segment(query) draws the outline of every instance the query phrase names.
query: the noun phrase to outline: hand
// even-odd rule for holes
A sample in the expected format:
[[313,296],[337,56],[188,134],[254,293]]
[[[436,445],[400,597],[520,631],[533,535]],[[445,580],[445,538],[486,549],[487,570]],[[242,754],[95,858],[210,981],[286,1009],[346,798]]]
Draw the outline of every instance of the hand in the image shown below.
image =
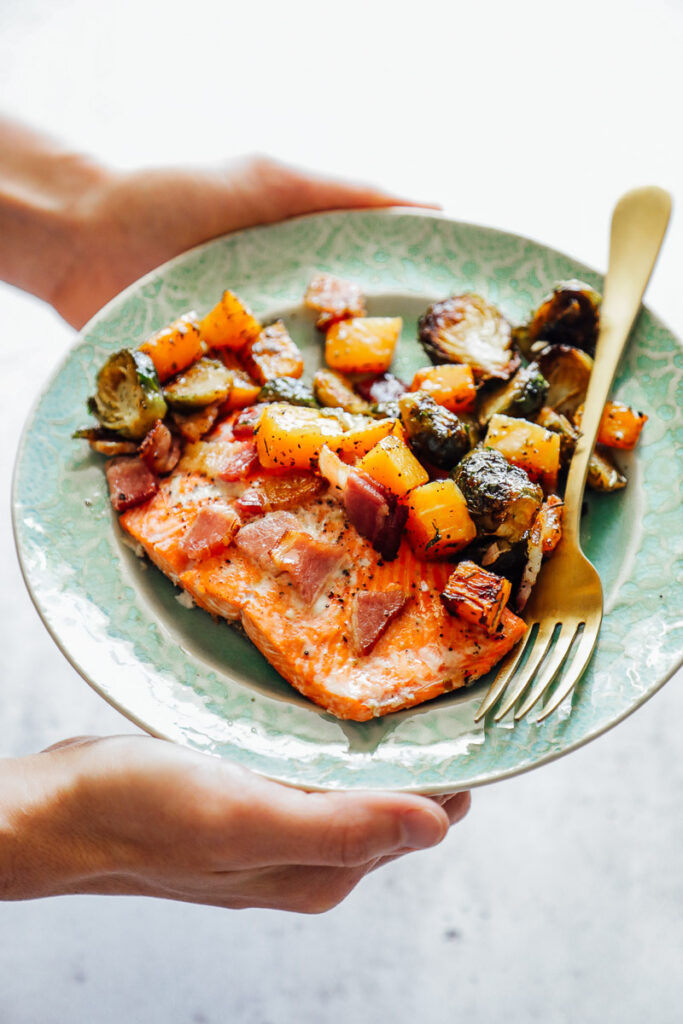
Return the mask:
[[63,893],[112,893],[146,895],[233,908],[262,907],[312,913],[329,909],[345,897],[368,871],[401,853],[434,845],[444,838],[449,825],[465,816],[470,803],[467,792],[444,799],[443,806],[422,796],[381,793],[307,793],[280,785],[227,762],[189,751],[164,741],[139,736],[68,741],[38,755],[9,762],[15,773],[3,783],[4,793],[18,797],[17,812],[4,814],[8,825],[0,831],[0,879],[4,882],[5,898],[19,899]]

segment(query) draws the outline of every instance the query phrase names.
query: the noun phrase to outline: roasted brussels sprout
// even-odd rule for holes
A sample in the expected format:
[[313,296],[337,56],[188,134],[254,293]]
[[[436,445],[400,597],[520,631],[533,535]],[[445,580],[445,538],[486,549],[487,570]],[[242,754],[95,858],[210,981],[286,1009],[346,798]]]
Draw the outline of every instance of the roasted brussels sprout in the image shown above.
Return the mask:
[[167,405],[161,390],[156,370],[150,357],[143,352],[124,349],[111,356],[97,374],[97,393],[88,400],[88,408],[104,427],[130,440],[141,440],[158,419],[163,419],[167,411]]
[[545,404],[557,412],[570,417],[584,400],[593,364],[591,356],[577,348],[561,345],[546,346],[537,356],[537,366],[549,384],[549,388],[544,400]]
[[190,412],[225,400],[231,391],[233,380],[233,373],[219,360],[203,357],[173,379],[164,389],[164,396],[168,404],[174,409]]
[[471,516],[481,534],[494,535],[515,543],[521,539],[529,528],[543,500],[543,492],[540,486],[531,481],[525,471],[510,464],[500,452],[480,445],[464,457],[451,474],[464,496]]
[[93,451],[108,457],[113,457],[123,455],[131,455],[137,452],[138,446],[137,441],[125,440],[119,435],[103,428],[80,428],[74,432],[73,437],[87,440]]
[[593,355],[595,348],[599,324],[599,311],[601,296],[587,284],[577,280],[570,280],[557,284],[550,295],[546,297],[528,322],[514,330],[513,337],[525,355],[529,356],[539,342],[575,346]]
[[317,408],[318,403],[311,387],[300,379],[286,376],[282,376],[271,379],[264,384],[257,398],[257,402],[284,402],[291,405]]
[[352,385],[340,374],[330,369],[320,369],[313,378],[313,392],[317,400],[322,406],[340,408],[352,413],[368,413],[370,408],[369,403],[354,391]]
[[610,453],[602,447],[596,447],[589,461],[587,484],[592,490],[600,492],[610,492],[624,488],[627,484],[627,480],[617,467]]
[[514,543],[501,537],[483,535],[475,540],[465,551],[461,553],[461,557],[469,558],[490,571],[506,578],[512,584],[513,592],[519,585],[527,559],[527,541],[526,536]]
[[418,391],[404,394],[398,400],[399,410],[408,441],[418,458],[436,467],[450,470],[473,445],[471,424],[435,402],[433,398],[424,392]]
[[470,365],[477,381],[492,379],[509,379],[521,363],[519,356],[512,348],[512,333],[510,324],[497,308],[485,301],[481,296],[470,292],[435,303],[429,307],[418,323],[418,338],[433,363],[456,362]]
[[495,413],[530,418],[543,405],[549,386],[536,363],[532,363],[525,367],[521,367],[510,381],[490,392],[482,398],[479,409],[479,420],[482,425],[486,424]]
[[567,468],[572,457],[579,437],[579,432],[567,417],[547,406],[542,406],[535,418],[536,423],[543,427],[560,435],[560,465],[562,469]]

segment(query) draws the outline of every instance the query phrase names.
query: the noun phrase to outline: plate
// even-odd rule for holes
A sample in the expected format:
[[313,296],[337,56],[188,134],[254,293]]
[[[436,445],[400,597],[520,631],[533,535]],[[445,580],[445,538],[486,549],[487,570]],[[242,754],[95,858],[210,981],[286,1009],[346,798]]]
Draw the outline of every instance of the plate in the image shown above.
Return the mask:
[[142,279],[111,302],[87,326],[37,401],[23,436],[16,467],[13,500],[15,536],[25,581],[47,628],[76,669],[111,704],[148,732],[241,764],[284,783],[315,789],[378,788],[437,793],[484,784],[533,768],[569,752],[616,724],[653,694],[679,666],[683,644],[683,583],[676,567],[683,545],[680,497],[683,429],[675,411],[683,406],[683,353],[677,340],[647,309],[642,309],[614,390],[620,399],[648,413],[649,421],[636,454],[625,457],[628,487],[614,495],[588,497],[581,537],[604,582],[606,614],[594,657],[576,690],[545,723],[473,721],[487,682],[367,723],[342,722],[312,704],[289,687],[239,631],[179,602],[177,588],[125,544],[109,502],[101,459],[70,435],[87,420],[85,405],[99,367],[113,350],[133,345],[187,309],[209,310],[227,286],[240,295],[261,319],[283,316],[305,355],[308,374],[320,364],[321,339],[300,300],[313,270],[330,271],[358,282],[367,294],[370,315],[403,315],[404,331],[394,368],[404,378],[427,361],[414,340],[416,319],[430,301],[464,289],[481,292],[515,322],[523,318],[557,280],[577,276],[600,288],[600,276],[567,256],[524,238],[430,214],[393,210],[315,215],[227,236],[185,253]]

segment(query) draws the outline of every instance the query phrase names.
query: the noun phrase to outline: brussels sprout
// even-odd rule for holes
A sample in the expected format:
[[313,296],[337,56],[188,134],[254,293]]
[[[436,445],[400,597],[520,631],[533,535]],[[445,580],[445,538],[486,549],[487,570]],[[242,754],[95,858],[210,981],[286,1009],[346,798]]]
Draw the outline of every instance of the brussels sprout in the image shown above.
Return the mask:
[[584,401],[593,362],[591,356],[577,348],[561,345],[545,346],[537,357],[537,366],[549,384],[549,388],[544,400],[545,404],[557,412],[570,417]]
[[103,428],[80,428],[73,433],[72,438],[83,439],[88,441],[91,448],[97,453],[110,457],[135,454],[138,448],[137,442],[123,439],[118,435]]
[[484,535],[476,539],[459,557],[469,558],[489,571],[506,578],[512,584],[513,592],[519,586],[527,559],[527,552],[528,546],[526,537],[513,543],[504,538]]
[[502,414],[529,418],[543,405],[549,386],[535,362],[525,367],[521,367],[510,381],[485,395],[480,403],[479,420],[483,426],[496,414]]
[[257,402],[284,402],[291,405],[318,408],[318,403],[311,387],[299,379],[287,376],[280,376],[267,381],[263,386],[257,398]]
[[592,490],[600,492],[610,492],[624,488],[627,483],[627,479],[619,470],[608,451],[600,447],[595,449],[589,461],[587,484]]
[[352,413],[369,413],[369,403],[357,394],[344,376],[332,370],[326,369],[320,369],[313,378],[313,392],[317,400],[322,406],[340,408]]
[[500,452],[480,445],[465,456],[451,474],[466,499],[469,512],[481,534],[494,535],[515,543],[521,539],[529,528],[543,500],[542,488],[530,480],[525,471],[510,464]]
[[567,468],[572,457],[579,437],[579,432],[566,416],[556,412],[548,406],[542,406],[535,419],[536,423],[543,427],[560,435],[560,463],[562,469]]
[[510,324],[498,309],[476,294],[466,293],[435,303],[429,307],[418,323],[418,338],[433,363],[456,362],[470,365],[477,381],[492,379],[509,379],[521,363],[519,355],[512,350],[512,333]]
[[164,396],[167,402],[172,408],[189,412],[225,400],[229,395],[233,382],[233,373],[220,360],[203,357],[177,376],[164,389]]
[[124,349],[111,356],[97,374],[97,393],[88,400],[88,407],[103,426],[130,440],[142,440],[157,419],[163,419],[167,411],[167,405],[161,390],[157,374],[151,358],[143,352]]
[[473,445],[471,424],[435,402],[433,398],[424,392],[417,391],[403,394],[398,401],[401,419],[410,445],[417,457],[438,468],[451,469]]
[[593,355],[598,333],[601,296],[587,284],[577,280],[569,280],[557,284],[550,295],[546,297],[527,323],[513,330],[513,337],[525,355],[529,356],[539,342],[575,346]]

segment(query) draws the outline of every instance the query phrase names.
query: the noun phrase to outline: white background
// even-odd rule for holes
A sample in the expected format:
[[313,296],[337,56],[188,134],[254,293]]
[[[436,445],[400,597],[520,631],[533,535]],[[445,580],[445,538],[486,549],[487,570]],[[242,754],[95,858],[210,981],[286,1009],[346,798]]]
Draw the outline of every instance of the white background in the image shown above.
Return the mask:
[[[120,167],[217,160],[256,149],[341,175],[365,178],[412,197],[441,202],[453,216],[526,234],[604,269],[610,209],[620,192],[636,184],[663,184],[683,204],[683,5],[680,0],[547,2],[490,0],[475,2],[243,2],[121,0],[105,6],[82,0],[0,0],[0,104],[7,110]],[[558,763],[475,794],[472,813],[439,848],[404,860],[366,880],[340,909],[311,919],[262,911],[231,912],[132,898],[71,897],[1,908],[0,1021],[12,1024],[231,1022],[242,1024],[336,1021],[601,1022],[669,1024],[681,1019],[683,943],[683,769],[680,754],[682,674],[619,728]],[[1,753],[32,752],[69,734],[130,731],[131,727],[87,688],[51,643],[25,595],[9,535],[9,482],[18,433],[36,392],[73,338],[72,332],[40,302],[0,286],[2,476],[5,495],[0,522],[5,585],[0,592],[3,661]],[[676,214],[647,301],[678,335],[683,335],[683,233]]]

